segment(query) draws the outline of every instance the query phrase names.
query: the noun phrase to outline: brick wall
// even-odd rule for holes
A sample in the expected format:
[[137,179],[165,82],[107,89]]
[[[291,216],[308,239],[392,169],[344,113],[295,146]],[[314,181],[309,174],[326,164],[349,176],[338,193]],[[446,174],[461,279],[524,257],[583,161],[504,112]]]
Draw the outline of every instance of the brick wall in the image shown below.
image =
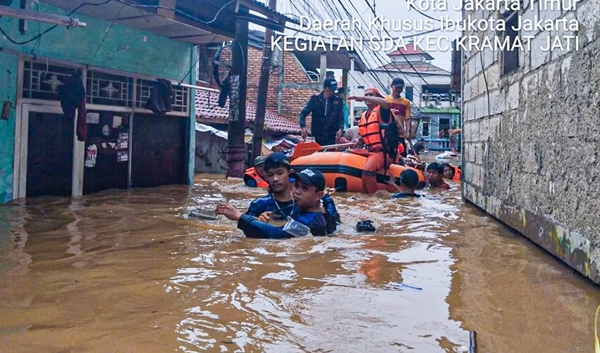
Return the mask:
[[[267,98],[267,109],[278,113],[278,100],[279,80],[280,70],[283,70],[283,84],[302,84],[311,83],[303,69],[292,53],[284,52],[283,68],[279,66],[273,69],[270,76],[268,93]],[[281,110],[280,114],[285,117],[294,121],[298,121],[298,115],[312,94],[318,93],[318,91],[310,89],[288,88],[282,89]],[[263,52],[262,48],[257,48],[249,45],[248,52],[248,72],[247,99],[251,101],[256,102],[258,94],[258,86],[262,61]],[[200,60],[199,69],[199,77],[205,77],[208,82],[210,87],[218,89],[216,83],[212,77],[212,63],[216,50],[206,49],[201,47],[200,51],[201,57],[205,58]],[[231,47],[223,49],[220,60],[226,63],[230,63]],[[310,123],[310,116],[306,121]]]

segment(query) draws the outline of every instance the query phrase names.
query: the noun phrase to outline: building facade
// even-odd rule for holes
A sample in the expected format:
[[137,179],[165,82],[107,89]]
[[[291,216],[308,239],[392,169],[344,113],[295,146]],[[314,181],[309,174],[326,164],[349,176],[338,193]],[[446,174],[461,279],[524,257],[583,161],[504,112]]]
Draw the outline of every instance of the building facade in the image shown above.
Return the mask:
[[[406,47],[388,54],[390,62],[375,69],[367,71],[363,74],[357,73],[353,75],[356,79],[355,87],[360,95],[367,87],[377,87],[384,95],[391,94],[390,84],[393,78],[402,78],[406,84],[402,95],[412,102],[412,113],[415,118],[421,118],[421,124],[417,133],[417,137],[422,137],[426,139],[437,139],[441,130],[455,126],[460,127],[460,94],[452,89],[451,82],[452,78],[451,73],[432,64],[433,59],[431,55],[410,43]],[[354,103],[355,116],[366,109],[366,105],[359,103]]]
[[[463,16],[470,16],[475,19],[502,18],[506,23],[507,31],[503,33],[487,32],[462,34],[472,36],[502,36],[512,42],[532,36],[531,50],[521,50],[517,47],[494,51],[490,50],[463,52],[463,197],[525,236],[584,275],[599,283],[600,235],[598,229],[600,202],[596,196],[595,181],[599,178],[600,131],[598,123],[600,71],[597,66],[600,45],[599,1],[585,0],[577,3],[577,8],[572,10],[542,11],[532,0],[524,0],[522,10],[498,14],[490,11],[463,12]],[[558,33],[575,37],[580,47],[557,47],[549,51],[542,50],[550,39],[555,40],[557,34],[535,28],[531,31],[517,32],[509,29],[519,21],[535,20],[536,18],[576,20],[579,24],[578,32],[569,31]]]
[[[298,115],[312,95],[320,92],[318,73],[308,72],[292,51],[275,51],[272,56],[272,68],[269,80],[269,86],[267,96],[267,110],[275,112],[281,116],[293,121],[298,121]],[[256,103],[258,96],[258,86],[263,58],[264,32],[254,30],[249,33],[248,57],[247,100]],[[199,47],[203,57],[199,66],[199,76],[200,84],[215,89],[220,89],[213,75],[213,61],[220,45],[207,45]],[[219,60],[226,63],[230,61],[231,47],[228,43],[220,52]]]
[[[26,34],[19,33],[19,19],[0,17],[0,26],[4,32],[0,61],[4,73],[0,93],[12,106],[9,116],[0,122],[0,202],[6,202],[19,198],[47,195],[75,196],[112,188],[142,187],[193,182],[194,111],[191,89],[185,86],[195,82],[196,74],[192,69],[198,55],[194,42],[168,39],[185,28],[181,22],[149,12],[143,24],[139,21],[140,9],[117,2],[81,5],[74,15],[87,26],[70,28],[30,22]],[[156,114],[146,105],[153,91],[159,89],[160,81],[167,82],[174,96],[171,107],[166,115]],[[40,1],[34,10],[44,14],[63,15],[72,8],[73,2]],[[80,85],[86,91],[80,100],[72,95]],[[208,32],[188,26],[186,30],[199,36]],[[171,34],[158,29],[164,23],[171,23]],[[105,19],[85,14],[101,13]],[[77,99],[77,104],[65,102]]]

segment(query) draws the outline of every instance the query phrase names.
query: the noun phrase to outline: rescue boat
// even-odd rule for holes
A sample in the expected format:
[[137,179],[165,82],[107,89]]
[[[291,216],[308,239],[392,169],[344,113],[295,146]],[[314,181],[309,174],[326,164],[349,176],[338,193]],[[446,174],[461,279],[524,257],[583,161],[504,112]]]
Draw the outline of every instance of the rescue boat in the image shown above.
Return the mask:
[[[291,162],[292,169],[297,172],[307,168],[312,168],[321,171],[324,175],[327,183],[327,187],[334,188],[340,192],[357,192],[366,193],[363,187],[362,180],[362,171],[367,159],[365,156],[349,152],[317,152],[309,155],[294,158]],[[392,164],[388,169],[387,176],[381,171],[377,173],[378,190],[386,190],[393,193],[397,191],[392,185],[387,184],[390,179],[390,173],[395,178],[399,177],[400,173],[408,168],[416,171],[419,177],[419,189],[424,188],[426,184],[425,176],[421,170],[396,164]]]

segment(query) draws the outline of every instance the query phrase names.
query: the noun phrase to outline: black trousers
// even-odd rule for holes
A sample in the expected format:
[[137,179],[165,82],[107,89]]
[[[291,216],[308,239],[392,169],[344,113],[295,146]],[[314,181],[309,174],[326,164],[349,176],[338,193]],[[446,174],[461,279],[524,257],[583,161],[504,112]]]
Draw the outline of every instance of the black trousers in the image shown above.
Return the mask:
[[315,135],[315,140],[318,144],[322,146],[327,145],[332,145],[336,143],[335,134],[335,133],[332,135]]

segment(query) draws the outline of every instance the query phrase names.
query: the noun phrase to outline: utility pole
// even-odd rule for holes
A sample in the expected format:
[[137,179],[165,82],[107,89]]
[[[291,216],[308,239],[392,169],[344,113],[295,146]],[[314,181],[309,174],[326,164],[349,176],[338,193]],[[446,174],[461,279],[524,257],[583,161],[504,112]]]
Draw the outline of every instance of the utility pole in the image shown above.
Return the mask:
[[[261,155],[262,151],[262,143],[264,136],[264,122],[266,111],[266,107],[268,95],[268,91],[272,52],[271,47],[271,41],[273,33],[272,29],[266,28],[265,30],[263,54],[263,57],[258,87],[257,102],[254,126],[254,133],[252,146],[252,160]],[[277,0],[269,0],[269,7],[274,11],[276,10]]]
[[[244,165],[246,150],[244,138],[245,133],[246,113],[247,72],[248,58],[248,21],[241,18],[237,18],[236,23],[236,37],[232,46],[232,57],[230,75],[230,93],[228,127],[228,142],[226,159],[227,167],[226,177],[237,177],[242,178],[244,174]],[[248,16],[249,12],[248,8],[240,7],[238,13],[240,16]]]

